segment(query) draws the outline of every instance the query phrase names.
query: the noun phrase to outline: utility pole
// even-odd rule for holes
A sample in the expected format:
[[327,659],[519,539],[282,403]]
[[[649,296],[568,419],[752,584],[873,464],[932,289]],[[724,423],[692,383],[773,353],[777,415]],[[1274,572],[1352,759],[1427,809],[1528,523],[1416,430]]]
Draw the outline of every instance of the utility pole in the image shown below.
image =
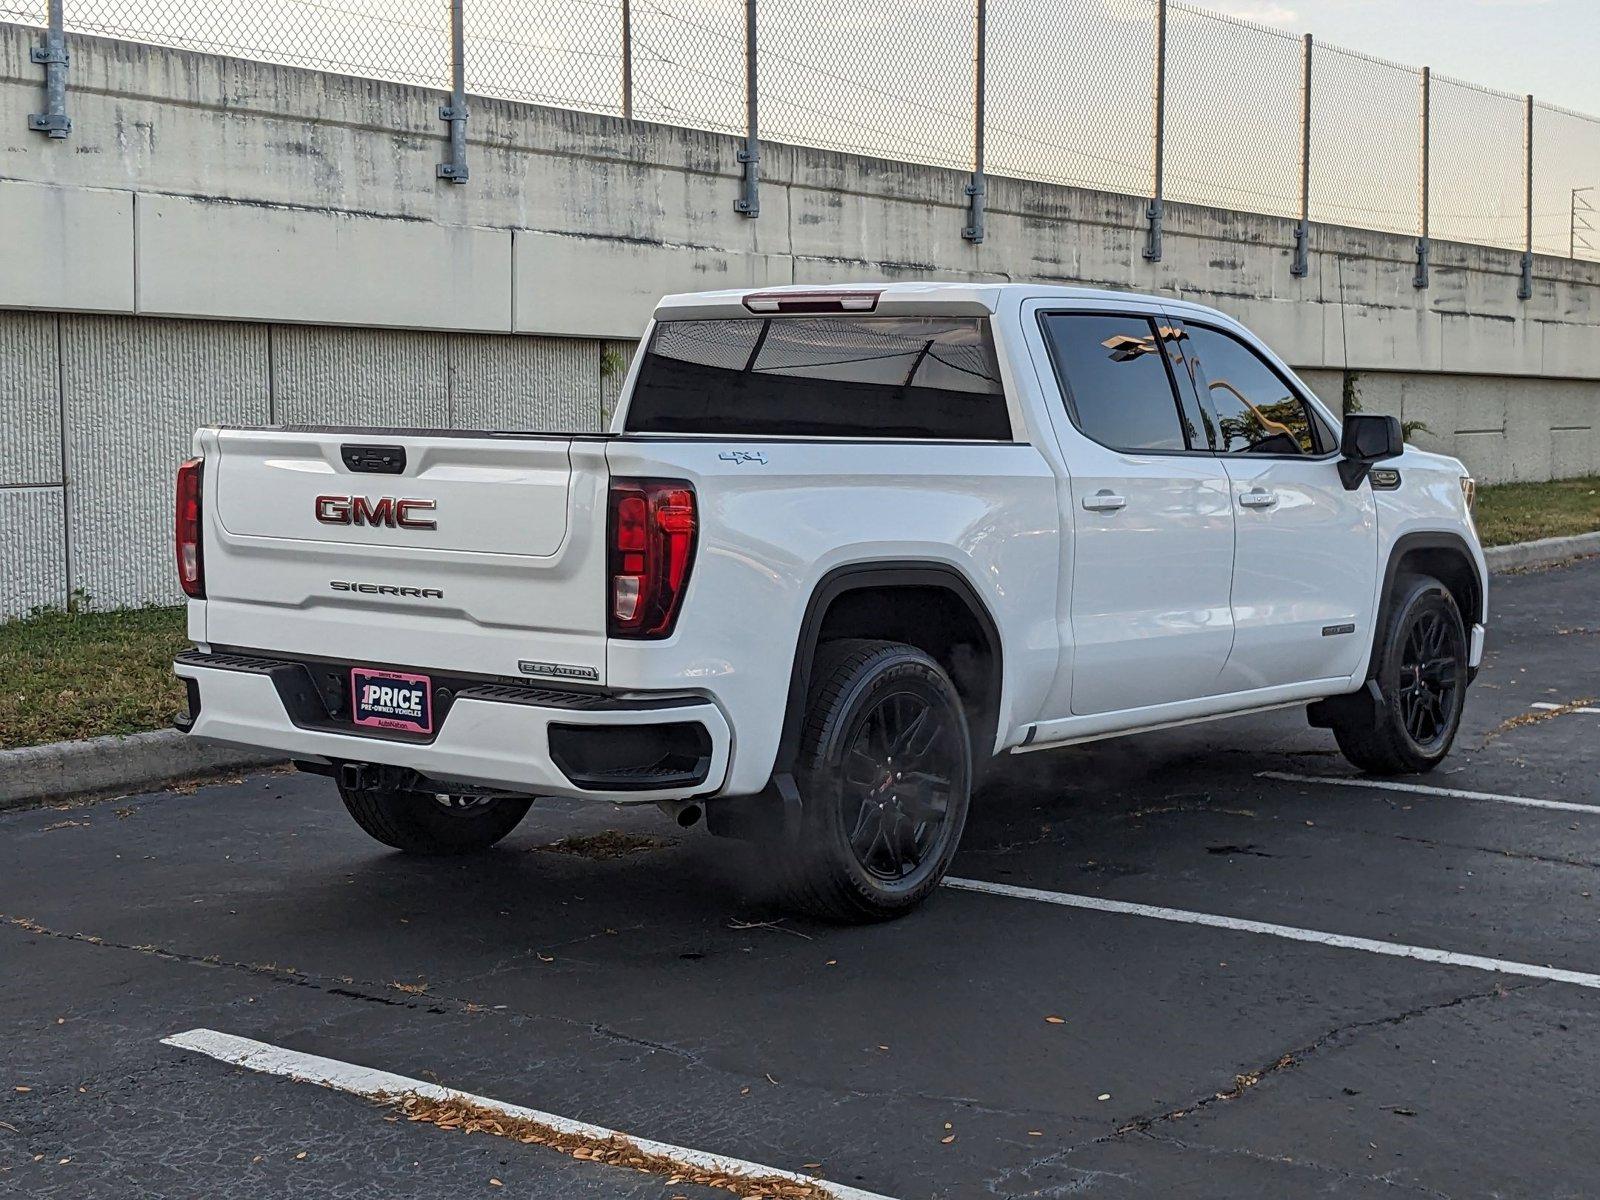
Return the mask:
[[1416,249],[1416,270],[1413,281],[1415,287],[1424,288],[1429,286],[1430,234],[1431,105],[1431,67],[1423,66],[1421,73],[1419,190],[1419,236]]
[[1524,180],[1525,193],[1524,198],[1525,246],[1522,258],[1522,275],[1517,294],[1519,299],[1527,300],[1533,296],[1533,227],[1535,103],[1534,96],[1530,94],[1525,97],[1524,114],[1524,141],[1525,147]]
[[1154,103],[1151,194],[1147,209],[1147,237],[1142,257],[1156,263],[1161,260],[1164,207],[1165,108],[1167,64],[1167,0],[1156,0],[1156,15],[1153,96]]
[[1301,111],[1300,180],[1300,212],[1295,234],[1295,247],[1291,268],[1291,275],[1302,277],[1309,273],[1310,156],[1311,150],[1312,92],[1313,36],[1308,33],[1303,36]]
[[65,42],[63,0],[49,0],[47,12],[47,27],[43,44],[30,48],[30,61],[45,67],[46,87],[46,104],[44,112],[29,115],[27,121],[29,129],[46,134],[51,140],[68,138],[72,123],[66,112],[66,78],[68,58]]
[[986,191],[985,156],[987,25],[987,0],[976,0],[974,33],[973,170],[965,191],[968,198],[968,218],[961,237],[970,242],[981,243],[984,238],[984,203]]
[[622,104],[622,117],[630,121],[633,117],[633,51],[632,40],[633,28],[631,0],[622,0],[621,8]]
[[746,135],[743,147],[738,151],[737,158],[743,169],[740,197],[734,203],[735,211],[746,217],[755,218],[760,214],[759,191],[758,52],[758,21],[757,0],[745,0],[745,71]]

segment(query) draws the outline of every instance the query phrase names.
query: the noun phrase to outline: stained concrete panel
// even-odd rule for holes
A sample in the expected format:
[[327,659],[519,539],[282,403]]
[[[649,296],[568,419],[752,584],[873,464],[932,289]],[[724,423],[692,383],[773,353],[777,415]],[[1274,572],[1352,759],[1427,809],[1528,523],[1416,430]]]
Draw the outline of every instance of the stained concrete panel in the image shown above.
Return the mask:
[[637,339],[661,296],[681,292],[787,284],[793,281],[793,264],[788,256],[689,246],[664,245],[518,230],[515,237],[516,286],[515,329],[519,333]]
[[28,488],[0,488],[0,619],[24,615],[37,606],[62,607],[68,598],[63,490],[59,487],[32,487]]
[[1343,387],[1344,375],[1342,371],[1318,368],[1304,368],[1297,367],[1295,371],[1297,376],[1323,403],[1336,417],[1342,413]]
[[0,485],[62,483],[60,399],[57,365],[56,316],[49,314],[0,312]]
[[297,326],[277,326],[271,330],[274,421],[285,424],[354,425],[441,428],[450,426],[447,334]]
[[366,214],[142,194],[136,212],[139,257],[138,310],[143,314],[432,329],[509,331],[511,326],[511,232],[372,216]]
[[595,431],[601,427],[605,343],[597,340],[540,337],[535,335],[452,335],[449,339],[450,425],[464,429]]
[[1553,478],[1564,478],[1600,474],[1600,431],[1590,427],[1551,430],[1552,445],[1551,464]]
[[[63,187],[0,179],[0,230],[4,230],[4,250],[0,254],[0,307],[111,312],[132,312],[134,303],[134,259],[133,192],[91,187]],[[33,136],[24,146],[49,140]],[[21,125],[21,114],[7,117]]]
[[259,423],[267,420],[269,379],[266,330],[261,326],[110,317],[62,317],[62,343],[68,479],[68,526],[72,552],[72,581],[102,606],[179,601],[172,563],[172,481],[176,465],[189,455],[194,428],[212,423]]

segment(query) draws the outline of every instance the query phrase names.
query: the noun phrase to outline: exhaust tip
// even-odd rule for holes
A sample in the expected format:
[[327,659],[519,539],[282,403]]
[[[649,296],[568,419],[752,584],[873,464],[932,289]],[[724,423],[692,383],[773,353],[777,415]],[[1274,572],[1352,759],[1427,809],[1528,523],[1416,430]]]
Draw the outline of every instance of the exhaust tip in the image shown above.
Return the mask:
[[689,828],[698,823],[702,816],[702,809],[700,805],[693,803],[689,803],[680,808],[676,815],[677,823],[684,828]]

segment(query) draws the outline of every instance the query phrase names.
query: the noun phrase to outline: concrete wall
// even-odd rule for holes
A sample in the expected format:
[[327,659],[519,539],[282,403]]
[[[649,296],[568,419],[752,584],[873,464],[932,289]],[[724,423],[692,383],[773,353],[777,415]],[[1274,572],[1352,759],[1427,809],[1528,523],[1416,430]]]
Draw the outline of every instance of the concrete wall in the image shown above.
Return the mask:
[[69,38],[71,138],[51,141],[23,128],[40,103],[42,70],[27,60],[35,31],[0,26],[0,311],[0,541],[0,614],[86,590],[105,604],[169,598],[167,483],[195,423],[220,420],[336,421],[466,425],[595,424],[614,384],[602,373],[663,292],[727,286],[931,276],[1047,280],[1163,292],[1217,305],[1254,326],[1336,403],[1346,367],[1356,372],[1364,406],[1427,422],[1418,443],[1458,454],[1486,481],[1600,471],[1600,265],[1538,257],[1531,300],[1518,300],[1518,254],[1436,242],[1431,287],[1415,289],[1413,239],[1314,225],[1309,274],[1292,276],[1293,223],[1276,218],[1169,204],[1162,261],[1144,260],[1143,199],[1006,179],[990,179],[986,241],[966,243],[965,174],[782,145],[763,145],[760,218],[738,216],[738,142],[722,135],[486,100],[472,101],[467,185],[437,181],[434,168],[445,152],[438,94],[404,86],[90,38]]
[[98,607],[177,601],[171,543],[173,470],[189,454],[192,429],[207,422],[268,423],[334,420],[402,426],[597,429],[608,385],[608,346],[604,341],[191,321],[138,317],[0,312],[0,408],[8,434],[0,448],[0,614],[15,615],[42,604],[62,605],[73,591],[85,592]]

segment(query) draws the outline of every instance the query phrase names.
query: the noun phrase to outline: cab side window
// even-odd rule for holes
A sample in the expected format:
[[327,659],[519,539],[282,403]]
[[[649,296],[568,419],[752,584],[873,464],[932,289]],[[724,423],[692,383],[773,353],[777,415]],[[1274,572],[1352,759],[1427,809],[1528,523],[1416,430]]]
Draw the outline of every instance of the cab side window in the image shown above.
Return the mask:
[[1184,452],[1192,446],[1205,447],[1206,435],[1181,414],[1156,328],[1149,319],[1135,315],[1049,313],[1041,317],[1046,342],[1071,419],[1084,434],[1105,446],[1124,451]]
[[1226,333],[1190,324],[1183,329],[1196,386],[1216,415],[1217,452],[1227,454],[1310,455],[1322,452],[1317,426],[1306,403],[1279,373],[1247,345]]

